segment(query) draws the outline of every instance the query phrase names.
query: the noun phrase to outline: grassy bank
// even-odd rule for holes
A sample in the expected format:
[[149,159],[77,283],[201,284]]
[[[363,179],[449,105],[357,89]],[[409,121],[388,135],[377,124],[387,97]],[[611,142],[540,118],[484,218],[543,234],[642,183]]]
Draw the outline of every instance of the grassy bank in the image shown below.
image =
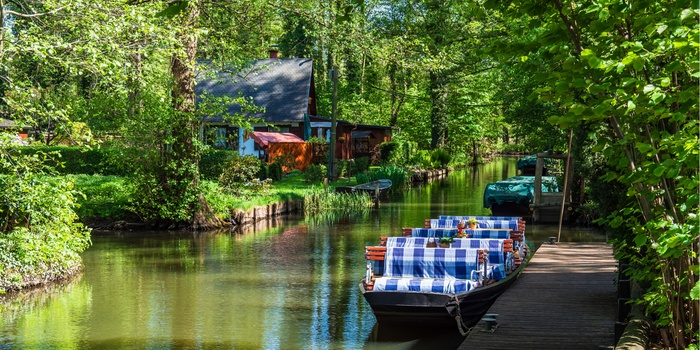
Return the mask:
[[[132,203],[133,190],[127,178],[116,176],[90,175],[66,175],[68,179],[75,183],[75,188],[84,195],[78,198],[79,206],[76,211],[81,221],[87,223],[106,222],[120,220],[140,220]],[[203,181],[204,194],[209,204],[217,215],[223,219],[228,219],[231,212],[237,209],[246,210],[254,207],[283,202],[288,200],[301,199],[313,189],[323,188],[321,183],[306,183],[301,173],[293,172],[281,180],[273,183],[269,190],[256,193],[246,193],[235,195],[229,194],[215,181]],[[355,178],[345,178],[329,184],[329,187],[355,185]]]

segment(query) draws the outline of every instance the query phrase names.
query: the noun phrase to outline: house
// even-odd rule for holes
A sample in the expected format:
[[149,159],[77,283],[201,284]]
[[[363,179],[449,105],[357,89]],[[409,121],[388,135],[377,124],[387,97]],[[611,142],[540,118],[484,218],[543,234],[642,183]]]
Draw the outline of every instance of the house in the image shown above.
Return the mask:
[[15,134],[16,138],[15,141],[19,144],[27,144],[29,137],[30,128],[26,126],[21,128],[13,120],[2,118],[0,118],[0,131],[9,131]]
[[[267,142],[294,142],[305,141],[312,137],[318,137],[330,140],[331,119],[316,116],[316,95],[313,70],[313,60],[306,58],[278,58],[276,50],[270,50],[270,58],[259,60],[244,68],[233,72],[206,70],[206,65],[202,65],[205,69],[198,70],[196,92],[198,97],[205,93],[213,96],[244,97],[250,98],[256,106],[262,107],[264,111],[254,112],[242,112],[246,117],[264,119],[264,123],[253,124],[253,135],[236,125],[232,125],[221,116],[209,116],[203,119],[202,128],[202,138],[214,148],[236,150],[242,155],[252,154],[262,159],[266,158],[267,145],[260,142],[261,137],[251,137],[258,132],[271,133],[263,135]],[[387,141],[391,138],[391,128],[382,126],[358,125],[338,120],[336,128],[336,158],[347,159],[357,157],[354,153],[357,149],[363,156],[371,145]],[[228,113],[242,113],[240,105],[230,105]],[[353,131],[364,131],[364,134],[355,134],[358,138],[357,148],[353,138]],[[287,134],[275,141],[275,132]],[[295,136],[299,139],[290,139],[290,134]]]

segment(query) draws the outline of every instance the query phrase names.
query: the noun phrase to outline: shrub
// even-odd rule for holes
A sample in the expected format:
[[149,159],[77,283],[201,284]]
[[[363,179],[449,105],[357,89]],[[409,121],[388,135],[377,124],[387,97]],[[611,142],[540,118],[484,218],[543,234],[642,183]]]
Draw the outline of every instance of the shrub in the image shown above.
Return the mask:
[[443,149],[439,148],[438,148],[434,150],[433,151],[430,158],[433,163],[438,165],[442,168],[445,168],[449,163],[451,159],[451,157],[449,153]]
[[264,162],[260,162],[260,167],[258,172],[256,176],[259,179],[267,179],[271,177],[269,177],[268,168],[269,168],[268,164]]
[[274,162],[268,165],[268,177],[274,181],[278,181],[282,180],[283,175],[282,166],[279,162]]
[[408,165],[409,160],[413,157],[417,150],[417,145],[415,142],[405,141],[391,141],[380,144],[380,158],[379,156],[380,163],[385,164]]
[[396,141],[388,141],[390,142],[385,142],[381,144],[380,145],[380,161],[383,163],[388,163],[392,157],[392,155],[399,146],[399,143]]
[[325,177],[327,172],[327,168],[323,165],[319,165],[311,164],[307,168],[304,174],[304,178],[307,183],[318,183],[322,181]]
[[355,168],[355,172],[353,173],[359,173],[364,172],[368,170],[370,165],[370,158],[368,157],[359,157],[354,160]]
[[13,148],[18,154],[29,155],[40,154],[44,160],[44,165],[52,167],[60,174],[85,174],[118,175],[123,176],[129,173],[128,167],[123,160],[124,158],[120,149],[112,148],[94,148],[78,147],[56,146],[28,146]]
[[426,150],[418,150],[410,160],[410,165],[419,167],[425,169],[429,169],[433,168],[433,163],[430,151]]
[[246,183],[251,181],[258,174],[260,167],[260,161],[257,157],[250,155],[241,156],[235,155],[224,164],[223,172],[219,178],[219,182],[222,187],[231,190],[235,190],[241,187]]
[[199,162],[200,175],[204,179],[211,180],[215,180],[220,178],[227,162],[238,155],[238,151],[208,149],[203,152]]

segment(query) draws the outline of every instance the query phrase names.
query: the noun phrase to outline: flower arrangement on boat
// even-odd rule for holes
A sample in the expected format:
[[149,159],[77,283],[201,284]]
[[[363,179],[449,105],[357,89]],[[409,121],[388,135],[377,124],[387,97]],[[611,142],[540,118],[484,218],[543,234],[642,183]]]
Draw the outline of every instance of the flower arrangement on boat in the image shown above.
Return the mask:
[[444,246],[450,247],[448,246],[454,242],[454,236],[446,235],[441,237],[440,236],[439,242],[442,248]]

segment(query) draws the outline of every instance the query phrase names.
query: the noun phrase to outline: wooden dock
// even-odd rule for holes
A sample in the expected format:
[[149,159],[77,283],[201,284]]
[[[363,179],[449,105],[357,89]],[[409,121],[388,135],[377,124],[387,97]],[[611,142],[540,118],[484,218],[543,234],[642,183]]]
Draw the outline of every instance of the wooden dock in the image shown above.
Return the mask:
[[603,243],[558,243],[553,245],[543,244],[536,252],[528,265],[515,282],[491,307],[488,314],[499,314],[496,318],[497,325],[493,332],[486,331],[483,319],[472,330],[458,349],[462,350],[505,349],[613,349],[614,330],[617,313],[617,301],[615,280],[617,264],[610,246]]

